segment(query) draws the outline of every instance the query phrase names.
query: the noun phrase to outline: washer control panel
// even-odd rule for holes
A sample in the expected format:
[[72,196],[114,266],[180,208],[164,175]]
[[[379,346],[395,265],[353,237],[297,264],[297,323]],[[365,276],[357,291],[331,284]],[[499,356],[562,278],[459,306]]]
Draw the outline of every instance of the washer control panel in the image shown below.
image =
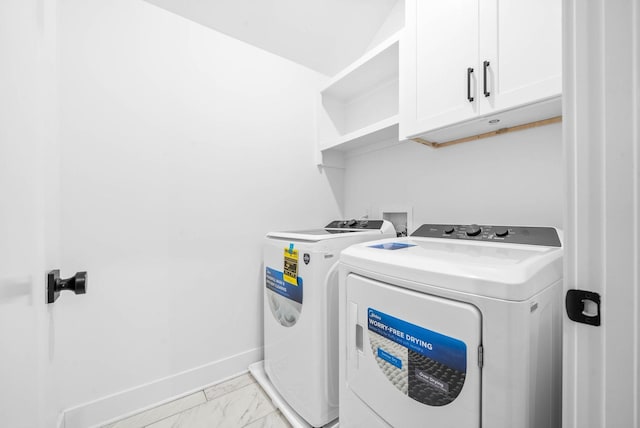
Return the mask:
[[539,245],[557,247],[561,247],[561,243],[557,232],[555,228],[547,227],[529,227],[513,226],[479,225],[475,224],[467,225],[423,224],[410,236],[421,237],[486,241],[504,243],[511,243],[533,245]]
[[359,220],[352,219],[348,220],[335,220],[328,224],[324,229],[355,229],[376,230],[381,229],[383,224],[383,220],[371,220],[365,219]]

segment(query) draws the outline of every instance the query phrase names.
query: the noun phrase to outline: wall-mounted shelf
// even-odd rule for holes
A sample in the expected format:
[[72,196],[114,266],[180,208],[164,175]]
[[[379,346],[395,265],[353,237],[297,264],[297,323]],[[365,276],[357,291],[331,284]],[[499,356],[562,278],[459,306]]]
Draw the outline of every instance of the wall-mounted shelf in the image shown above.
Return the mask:
[[319,146],[319,150],[326,150],[331,149],[341,151],[349,151],[353,149],[360,148],[365,145],[398,138],[398,115],[393,116],[382,120],[349,133],[341,136],[334,140],[328,142],[324,145]]
[[368,52],[353,63],[330,79],[320,91],[323,95],[345,100],[354,99],[359,95],[367,92],[385,82],[398,79],[399,43],[399,38],[400,33],[395,34]]
[[[318,111],[318,127],[317,144],[320,153],[328,150],[343,152],[388,140],[398,141],[399,57],[400,32],[378,45],[328,81],[320,91]],[[318,163],[323,164],[321,155]]]

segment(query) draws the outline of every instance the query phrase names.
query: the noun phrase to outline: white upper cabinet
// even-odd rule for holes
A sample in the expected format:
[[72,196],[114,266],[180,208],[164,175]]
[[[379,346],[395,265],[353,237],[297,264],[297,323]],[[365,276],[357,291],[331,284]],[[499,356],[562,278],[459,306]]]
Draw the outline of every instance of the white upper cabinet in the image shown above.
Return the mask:
[[562,51],[561,2],[557,0],[480,0],[480,54],[479,61],[482,66],[486,60],[490,63],[487,68],[487,97],[484,93],[484,82],[478,92],[481,113],[495,109],[501,110],[560,95],[561,91]]
[[400,93],[400,136],[404,138],[420,137],[432,142],[439,143],[561,115],[561,0],[406,0],[405,37],[401,46]]
[[419,0],[406,2],[405,39],[406,45],[406,67],[405,72],[410,71],[411,77],[407,77],[407,102],[409,110],[413,110],[414,123],[406,123],[408,135],[468,119],[477,115],[478,102],[469,102],[467,98],[467,80],[471,83],[470,88],[475,95],[475,77],[478,58],[478,0],[432,1]]

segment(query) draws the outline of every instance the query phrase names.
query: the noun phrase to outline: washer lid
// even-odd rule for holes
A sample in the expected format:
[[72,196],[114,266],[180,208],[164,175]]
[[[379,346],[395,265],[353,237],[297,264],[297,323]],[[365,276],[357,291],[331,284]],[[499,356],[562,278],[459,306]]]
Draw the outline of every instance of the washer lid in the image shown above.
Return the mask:
[[[330,223],[324,228],[294,231],[269,232],[266,236],[268,238],[299,241],[317,242],[328,240],[351,238],[355,236],[362,236],[362,238],[356,238],[355,242],[395,236],[395,230],[392,224],[385,220],[362,220],[358,221],[352,220],[354,223],[351,227],[348,221],[334,221]],[[367,236],[366,240],[363,235]]]
[[271,232],[266,235],[269,238],[302,241],[311,241],[316,242],[331,239],[339,239],[348,235],[358,234],[362,234],[378,236],[384,236],[380,230],[364,230],[342,229],[310,229],[312,230],[291,231]]
[[343,269],[364,273],[368,272],[392,282],[394,278],[417,283],[408,288],[419,288],[421,284],[513,301],[524,301],[562,278],[562,247],[451,240],[415,237],[382,240],[353,245],[342,252],[340,261]]

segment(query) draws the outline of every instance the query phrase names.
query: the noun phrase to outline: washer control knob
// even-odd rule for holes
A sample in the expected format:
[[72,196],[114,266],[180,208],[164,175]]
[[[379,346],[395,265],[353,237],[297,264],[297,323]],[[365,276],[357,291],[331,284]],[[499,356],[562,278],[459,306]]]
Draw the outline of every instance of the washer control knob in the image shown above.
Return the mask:
[[452,234],[454,232],[455,228],[452,226],[445,226],[444,231],[445,234]]
[[504,237],[508,235],[509,233],[508,229],[503,227],[501,228],[497,228],[495,231],[495,235],[498,237]]
[[348,219],[347,226],[351,227],[357,224],[357,221],[354,219],[350,219],[349,221]]
[[467,230],[466,232],[467,236],[476,236],[480,234],[482,230],[479,225],[474,224],[467,226]]
[[368,224],[368,220],[364,219],[365,220],[361,220],[358,222],[359,226],[365,228]]

